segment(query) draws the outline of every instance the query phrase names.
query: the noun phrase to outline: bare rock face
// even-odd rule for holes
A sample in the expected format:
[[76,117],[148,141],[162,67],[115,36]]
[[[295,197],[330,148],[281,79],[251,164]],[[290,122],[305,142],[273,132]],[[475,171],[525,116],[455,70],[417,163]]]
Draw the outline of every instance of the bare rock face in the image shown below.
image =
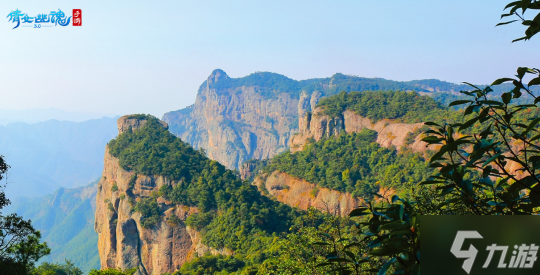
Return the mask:
[[[120,134],[126,131],[131,127],[133,131],[134,131],[142,127],[146,124],[147,120],[143,118],[139,118],[140,115],[126,115],[121,117],[117,120],[117,124],[118,128]],[[159,121],[167,130],[168,126],[167,123],[163,121]]]
[[261,189],[264,188],[269,191],[269,196],[276,198],[278,201],[303,210],[313,207],[325,212],[327,211],[332,214],[344,216],[348,215],[353,210],[365,202],[359,198],[354,197],[349,193],[344,193],[326,188],[317,187],[315,184],[291,176],[285,173],[279,171],[275,171],[269,175],[262,175],[256,178],[252,184],[257,186]]
[[419,128],[423,126],[423,123],[408,124],[404,123],[396,123],[386,119],[373,123],[371,119],[362,117],[352,111],[347,110],[337,117],[330,117],[323,114],[321,108],[317,108],[311,113],[306,113],[299,121],[300,128],[298,133],[291,138],[290,145],[291,152],[301,151],[308,142],[309,138],[317,141],[325,137],[336,135],[344,131],[348,133],[359,132],[365,128],[373,130],[378,132],[377,142],[382,146],[386,147],[395,146],[399,151],[403,145],[410,147],[413,151],[422,152],[426,150],[426,143],[422,141],[420,136],[414,137],[414,141],[407,145],[407,138],[409,133],[413,133]]
[[[174,205],[161,197],[157,199],[163,218],[154,226],[150,228],[144,228],[141,224],[141,215],[133,210],[135,201],[151,196],[151,192],[157,192],[161,186],[166,185],[174,186],[179,183],[160,176],[150,175],[137,175],[133,172],[124,170],[119,164],[119,160],[109,154],[109,150],[106,146],[103,173],[97,187],[95,220],[95,230],[98,235],[98,249],[102,268],[120,268],[125,269],[138,267],[137,275],[161,274],[178,270],[187,261],[212,249],[201,243],[201,239],[196,231],[185,226],[184,222],[190,214],[198,212],[195,207],[180,206]],[[141,127],[146,121],[126,118],[126,116],[119,119],[118,124],[120,133],[131,126],[133,130]],[[177,224],[172,224],[167,221],[174,214],[181,222]],[[232,253],[229,251],[217,251],[214,253]]]
[[269,158],[286,150],[288,146],[290,137],[298,130],[297,122],[300,109],[307,111],[311,109],[320,97],[321,93],[312,93],[316,96],[309,96],[304,92],[299,99],[291,97],[289,93],[278,93],[271,90],[272,96],[264,96],[261,91],[261,87],[248,85],[231,87],[220,85],[229,78],[223,70],[215,70],[201,87],[198,93],[195,104],[182,110],[166,113],[162,118],[171,126],[170,130],[195,148],[205,148],[208,157],[221,163],[230,169],[237,169],[244,162],[250,159],[262,159]]

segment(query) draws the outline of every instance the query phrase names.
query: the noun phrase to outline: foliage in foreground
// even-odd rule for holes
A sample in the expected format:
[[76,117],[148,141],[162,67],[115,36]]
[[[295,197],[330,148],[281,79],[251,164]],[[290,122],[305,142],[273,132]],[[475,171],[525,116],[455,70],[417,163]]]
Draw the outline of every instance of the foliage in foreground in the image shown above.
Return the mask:
[[[498,85],[505,82],[512,82],[515,88],[501,95],[501,101],[490,100],[489,95],[494,91],[489,87],[482,89],[472,85],[476,90],[462,92],[471,99],[455,101],[451,105],[467,104],[464,114],[469,119],[462,123],[444,124],[426,123],[434,128],[426,132],[427,136],[423,140],[429,144],[440,144],[440,149],[430,158],[430,166],[438,169],[438,173],[426,181],[420,182],[420,189],[415,193],[416,199],[415,203],[394,196],[392,200],[381,206],[375,207],[371,204],[367,207],[353,210],[350,216],[368,216],[367,222],[362,223],[360,234],[372,239],[370,255],[377,257],[386,262],[378,271],[381,275],[391,271],[402,274],[419,274],[420,266],[420,214],[450,215],[455,214],[484,215],[525,215],[538,214],[540,207],[540,146],[538,140],[540,140],[539,117],[531,118],[524,123],[522,119],[530,109],[537,109],[537,105],[512,105],[512,99],[518,99],[525,93],[534,98],[534,104],[540,102],[540,98],[529,89],[532,85],[540,85],[540,70],[521,67],[517,71],[516,79],[504,78],[496,80],[492,85]],[[525,74],[532,74],[534,78],[525,85],[524,80]],[[475,125],[481,129],[472,133],[467,130]],[[353,269],[347,269],[346,274],[353,274]],[[329,264],[336,264],[329,260]]]
[[[36,262],[42,257],[49,254],[50,250],[46,243],[40,243],[41,235],[39,231],[35,230],[30,222],[15,214],[3,216],[1,210],[11,203],[5,195],[4,186],[0,186],[0,270],[7,273],[14,274],[26,274],[32,270]],[[2,180],[9,167],[5,162],[3,156],[0,156],[0,180]]]

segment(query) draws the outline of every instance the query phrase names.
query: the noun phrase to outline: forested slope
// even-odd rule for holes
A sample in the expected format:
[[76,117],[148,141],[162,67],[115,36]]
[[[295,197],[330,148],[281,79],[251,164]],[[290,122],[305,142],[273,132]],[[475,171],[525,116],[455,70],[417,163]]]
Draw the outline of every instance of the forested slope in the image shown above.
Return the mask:
[[16,213],[27,219],[31,220],[34,227],[42,233],[42,240],[46,242],[51,249],[51,254],[41,259],[43,261],[57,263],[62,263],[67,259],[71,261],[87,274],[91,269],[99,268],[99,260],[97,246],[97,235],[94,229],[94,222],[95,202],[97,187],[97,181],[87,186],[73,189],[61,188],[52,194],[44,197],[32,198],[23,198],[15,200],[6,210],[10,212]]
[[[215,251],[226,254],[234,253],[233,257],[224,258],[218,255],[212,257],[226,261],[235,271],[253,268],[267,258],[267,248],[279,239],[278,235],[285,234],[300,214],[290,207],[260,194],[257,188],[239,179],[238,175],[217,162],[209,159],[200,151],[194,149],[169,132],[157,119],[151,116],[136,115],[123,117],[118,121],[121,132],[117,138],[110,141],[108,146],[110,157],[106,155],[104,174],[98,186],[96,225],[99,236],[100,249],[107,249],[109,239],[142,238],[141,245],[126,240],[122,242],[123,251],[132,251],[136,253],[145,253],[154,249],[151,244],[160,242],[166,231],[191,243],[186,249],[196,249],[193,253],[197,253],[198,241],[194,236],[200,235],[202,243]],[[111,243],[110,252],[100,251],[102,266],[127,268],[137,266],[153,274],[158,270],[172,272],[178,267],[174,262],[168,270],[163,270],[164,265],[152,267],[143,254],[122,254],[121,266],[114,266],[118,259],[102,257],[116,257],[120,252],[113,252],[117,244]],[[131,235],[132,226],[136,226],[137,237]],[[190,236],[182,235],[186,231]],[[133,126],[124,127],[120,124]]]

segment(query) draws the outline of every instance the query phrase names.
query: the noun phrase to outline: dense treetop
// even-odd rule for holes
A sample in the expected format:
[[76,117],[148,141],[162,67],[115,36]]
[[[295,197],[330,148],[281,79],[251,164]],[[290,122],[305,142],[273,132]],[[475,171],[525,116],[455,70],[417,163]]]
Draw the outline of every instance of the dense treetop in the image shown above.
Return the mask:
[[365,129],[359,133],[348,134],[343,132],[339,136],[321,140],[307,145],[305,149],[293,154],[286,152],[271,159],[268,165],[264,169],[266,173],[278,170],[320,186],[344,192],[349,192],[356,196],[367,198],[371,197],[371,193],[378,191],[380,187],[389,187],[399,191],[409,184],[413,184],[428,178],[433,171],[426,163],[421,155],[408,151],[399,154],[396,149],[381,147],[376,141],[377,132]]
[[406,123],[412,123],[423,122],[431,120],[439,121],[443,118],[447,118],[455,116],[454,112],[442,106],[432,98],[428,96],[422,96],[415,92],[375,91],[367,91],[363,92],[352,92],[348,93],[342,92],[337,95],[321,99],[317,106],[322,108],[324,114],[332,116],[340,116],[346,109],[351,110],[361,116],[369,118],[374,122],[384,119],[390,119]]

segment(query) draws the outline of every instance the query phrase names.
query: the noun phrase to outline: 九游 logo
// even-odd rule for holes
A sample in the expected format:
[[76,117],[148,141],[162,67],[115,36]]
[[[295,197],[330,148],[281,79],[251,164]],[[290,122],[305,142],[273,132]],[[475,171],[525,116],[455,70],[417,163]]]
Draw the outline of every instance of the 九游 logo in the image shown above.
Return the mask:
[[[496,268],[532,268],[537,258],[537,254],[539,246],[532,244],[528,245],[524,244],[518,245],[514,245],[510,260],[506,263],[506,255],[508,251],[508,246],[498,245],[494,243],[486,248],[489,253],[486,260],[481,268],[487,268],[490,264],[494,256],[496,251],[500,251],[500,257]],[[464,258],[466,259],[461,267],[469,274],[479,251],[471,244],[467,250],[462,250],[462,247],[466,239],[482,239],[483,237],[476,231],[458,231],[450,250],[453,255],[460,259]]]

